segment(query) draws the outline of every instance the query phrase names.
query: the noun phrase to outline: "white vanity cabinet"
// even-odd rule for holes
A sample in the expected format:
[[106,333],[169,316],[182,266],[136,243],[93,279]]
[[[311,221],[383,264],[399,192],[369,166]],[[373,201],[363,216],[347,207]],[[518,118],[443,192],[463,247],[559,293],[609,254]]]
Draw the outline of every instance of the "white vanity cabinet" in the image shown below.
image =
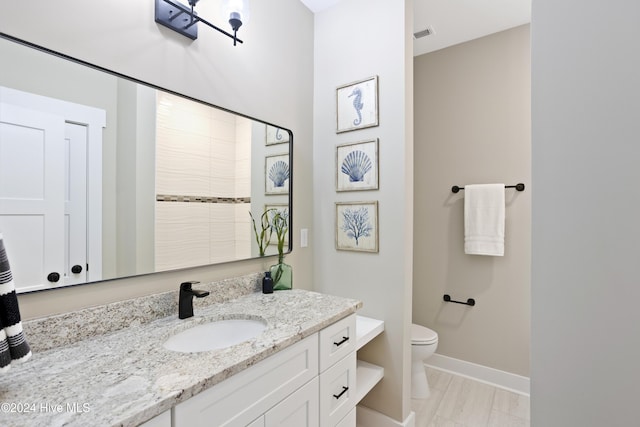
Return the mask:
[[304,386],[297,390],[283,401],[267,412],[264,416],[264,427],[281,427],[318,426],[319,414],[318,391],[318,378],[314,378]]
[[318,379],[315,378],[309,382],[271,409],[264,415],[250,423],[247,427],[285,427],[318,426],[319,411],[318,398]]
[[[320,351],[320,427],[336,427],[355,406],[356,380],[356,315],[354,314],[320,331],[319,341]],[[355,424],[343,424],[347,427],[355,427]]]
[[143,427],[196,427],[200,426],[233,427],[356,427],[356,405],[375,385],[384,376],[384,369],[357,359],[357,351],[384,330],[384,322],[352,314],[245,370],[177,405],[171,410],[145,423]]
[[[316,333],[247,369],[173,407],[174,427],[244,426],[251,425],[279,403],[318,375],[318,339]],[[308,426],[318,426],[316,422]]]
[[228,427],[337,427],[355,427],[355,419],[350,423],[348,414],[355,413],[356,338],[355,325],[355,313],[337,322],[220,383],[173,407],[173,427],[223,426]]

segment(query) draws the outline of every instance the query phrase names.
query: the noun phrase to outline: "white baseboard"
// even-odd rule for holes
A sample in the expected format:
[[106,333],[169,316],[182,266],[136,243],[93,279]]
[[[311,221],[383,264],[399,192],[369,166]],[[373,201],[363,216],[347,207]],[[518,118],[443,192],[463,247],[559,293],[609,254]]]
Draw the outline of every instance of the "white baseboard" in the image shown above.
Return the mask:
[[357,427],[415,427],[415,412],[410,412],[409,416],[401,423],[381,413],[366,407],[359,405],[356,408]]
[[508,390],[523,395],[529,396],[530,392],[530,379],[526,377],[465,361],[445,356],[436,353],[427,359],[425,366],[445,371]]

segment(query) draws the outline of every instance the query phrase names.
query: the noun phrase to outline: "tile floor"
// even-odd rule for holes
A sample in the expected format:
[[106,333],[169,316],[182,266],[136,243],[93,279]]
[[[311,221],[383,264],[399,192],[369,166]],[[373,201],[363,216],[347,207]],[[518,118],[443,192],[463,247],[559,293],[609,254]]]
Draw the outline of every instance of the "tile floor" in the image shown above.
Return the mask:
[[412,409],[416,414],[416,427],[528,427],[530,423],[530,414],[529,397],[521,395],[469,379],[432,368],[427,368],[428,379],[431,391],[430,397],[426,399],[412,399]]

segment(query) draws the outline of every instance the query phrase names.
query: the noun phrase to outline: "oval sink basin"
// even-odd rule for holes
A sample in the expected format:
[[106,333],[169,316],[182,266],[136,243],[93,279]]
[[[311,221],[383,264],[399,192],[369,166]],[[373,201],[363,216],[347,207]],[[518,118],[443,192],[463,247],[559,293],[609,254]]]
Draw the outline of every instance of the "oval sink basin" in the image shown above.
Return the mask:
[[200,352],[226,348],[241,343],[257,336],[266,329],[266,323],[260,320],[248,319],[230,319],[228,320],[221,320],[195,326],[174,335],[164,342],[164,347],[169,350],[188,353],[193,352]]

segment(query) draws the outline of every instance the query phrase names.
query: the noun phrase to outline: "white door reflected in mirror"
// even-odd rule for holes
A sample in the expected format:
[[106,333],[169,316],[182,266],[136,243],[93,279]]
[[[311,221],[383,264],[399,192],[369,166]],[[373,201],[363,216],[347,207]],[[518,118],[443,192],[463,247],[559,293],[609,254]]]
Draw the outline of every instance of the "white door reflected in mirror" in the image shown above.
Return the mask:
[[[23,92],[0,87],[0,229],[3,233],[18,293],[83,283],[88,280],[86,267],[89,262],[87,239],[88,202],[87,198],[88,124],[77,123],[69,108],[83,110],[87,116],[93,115],[96,110],[89,107],[60,103],[55,100]],[[97,145],[96,149],[101,150],[101,141],[92,141]],[[95,264],[96,271],[100,271],[100,266]]]

